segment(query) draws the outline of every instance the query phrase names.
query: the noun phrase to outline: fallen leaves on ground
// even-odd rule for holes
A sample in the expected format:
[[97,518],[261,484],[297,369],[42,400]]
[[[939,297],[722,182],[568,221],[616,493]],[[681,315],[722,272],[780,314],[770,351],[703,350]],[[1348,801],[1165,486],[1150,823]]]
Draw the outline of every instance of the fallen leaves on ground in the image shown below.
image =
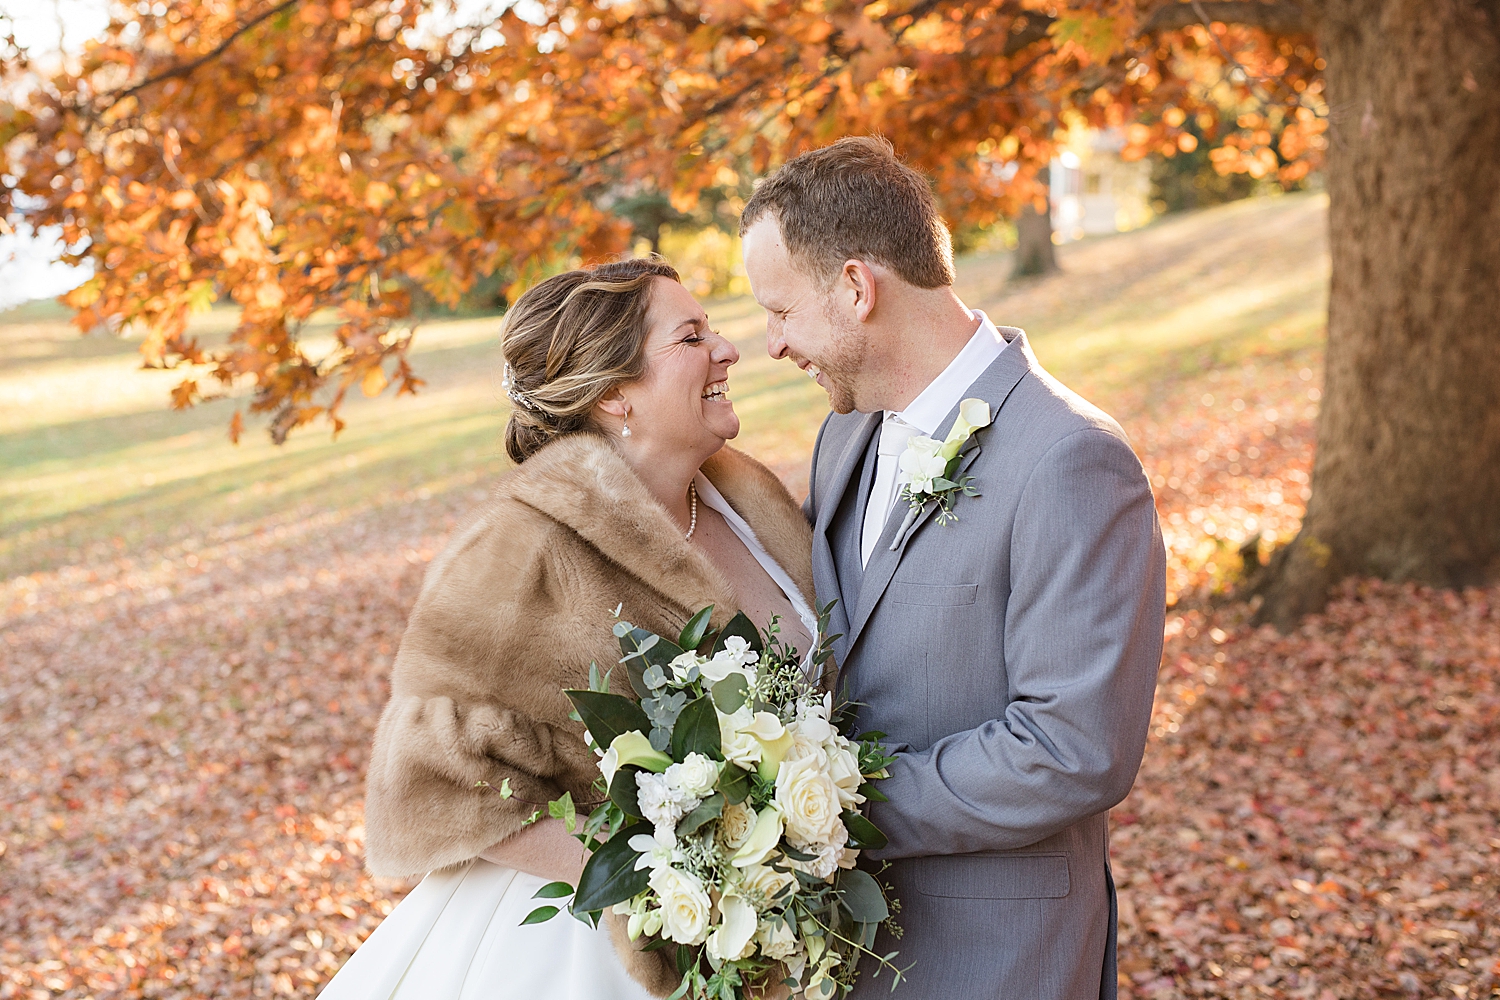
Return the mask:
[[[391,661],[425,565],[482,489],[465,487],[336,513],[312,508],[6,581],[0,594],[0,762],[6,805],[0,832],[0,997],[311,997],[410,887],[362,873],[362,776]],[[1115,812],[1114,858],[1121,894],[1121,994],[1129,998],[1278,997],[1326,1000],[1373,997],[1487,997],[1500,971],[1500,758],[1500,589],[1451,594],[1355,582],[1327,611],[1286,637],[1248,627],[1244,605],[1210,603],[1237,567],[1239,546],[1263,532],[1286,540],[1302,515],[1318,380],[1306,356],[1273,354],[1100,403],[1121,417],[1157,486],[1175,595],[1153,733],[1136,791]]]

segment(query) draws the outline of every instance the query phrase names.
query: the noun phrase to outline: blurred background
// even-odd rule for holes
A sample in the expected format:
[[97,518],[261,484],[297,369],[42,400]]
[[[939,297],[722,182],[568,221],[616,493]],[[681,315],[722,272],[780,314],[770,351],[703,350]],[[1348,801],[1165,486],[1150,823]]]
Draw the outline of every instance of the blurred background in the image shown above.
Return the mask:
[[1393,0],[1290,3],[953,0],[797,5],[750,0],[554,2],[0,0],[0,997],[311,997],[411,886],[362,873],[362,776],[394,653],[424,570],[457,522],[506,469],[498,328],[508,301],[541,275],[614,254],[663,253],[743,355],[730,380],[745,449],[770,464],[800,498],[826,396],[791,365],[771,362],[739,258],[738,213],[756,181],[790,156],[846,134],[882,133],[931,178],[960,252],[957,293],[998,322],[1024,327],[1048,370],[1121,421],[1152,479],[1169,554],[1167,640],[1150,743],[1135,791],[1112,815],[1123,997],[1468,998],[1500,996],[1500,527],[1500,14],[1476,0],[1418,12]]

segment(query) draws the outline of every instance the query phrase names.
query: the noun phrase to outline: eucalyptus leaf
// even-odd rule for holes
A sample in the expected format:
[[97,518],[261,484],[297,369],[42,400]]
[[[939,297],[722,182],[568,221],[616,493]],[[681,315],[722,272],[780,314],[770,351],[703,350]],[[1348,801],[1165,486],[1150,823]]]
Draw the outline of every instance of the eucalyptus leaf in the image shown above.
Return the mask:
[[619,734],[633,730],[645,731],[651,725],[640,706],[623,696],[591,691],[565,690],[590,733],[601,748],[606,748]]
[[869,873],[857,869],[840,869],[835,885],[841,894],[841,902],[856,923],[877,924],[889,917],[889,910],[879,885]]
[[726,800],[721,793],[713,793],[706,798],[680,821],[675,832],[680,839],[698,831],[703,825],[721,817]]
[[533,894],[533,899],[554,899],[567,897],[573,894],[574,888],[571,884],[561,881],[554,881],[543,886]]
[[628,846],[630,838],[639,834],[654,834],[653,825],[646,823],[637,823],[615,834],[591,855],[582,872],[572,906],[574,912],[601,910],[634,897],[648,887],[649,870],[635,871],[634,866],[640,854]]
[[711,690],[712,699],[719,711],[725,714],[731,714],[744,705],[748,695],[749,682],[744,674],[733,672],[715,684]]
[[858,813],[846,810],[841,817],[849,834],[849,846],[861,849],[878,849],[887,846],[888,838],[868,819]]
[[652,747],[659,752],[666,753],[670,745],[671,739],[671,731],[667,729],[659,727],[653,727],[649,734],[649,741]]
[[717,713],[710,698],[700,697],[688,703],[678,714],[672,734],[671,751],[673,758],[679,761],[684,760],[689,753],[696,752],[717,760],[723,760],[721,738]]
[[678,641],[678,646],[685,651],[694,650],[702,643],[707,632],[710,618],[715,606],[709,604],[691,617],[682,631]]
[[724,796],[727,802],[737,804],[744,802],[749,796],[751,790],[750,773],[731,763],[726,763],[721,772],[717,787]]
[[733,636],[739,636],[746,640],[750,648],[759,653],[764,651],[764,645],[757,629],[753,622],[742,612],[738,612],[725,626],[719,633],[714,642],[713,652],[718,653],[727,647],[727,639]]

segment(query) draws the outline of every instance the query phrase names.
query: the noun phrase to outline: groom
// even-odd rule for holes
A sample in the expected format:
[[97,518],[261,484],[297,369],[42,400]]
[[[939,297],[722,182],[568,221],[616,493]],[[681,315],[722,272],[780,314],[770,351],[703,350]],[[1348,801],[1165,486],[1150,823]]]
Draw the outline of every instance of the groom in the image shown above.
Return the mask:
[[[859,704],[859,728],[882,731],[899,752],[871,815],[890,843],[865,857],[891,863],[881,876],[901,901],[899,941],[881,931],[876,951],[900,950],[897,964],[912,967],[895,996],[921,1000],[1091,1000],[1116,996],[1116,908],[1108,857],[1107,810],[1127,795],[1142,757],[1164,635],[1164,551],[1148,479],[1117,424],[1042,370],[1021,330],[994,325],[955,296],[951,245],[925,179],[899,162],[883,138],[848,138],[793,159],[757,189],[740,220],[745,264],[755,296],[767,312],[769,354],[793,360],[828,392],[833,410],[819,432],[805,511],[814,525],[814,573],[818,602],[839,601],[833,617],[842,693]],[[902,455],[913,438],[945,439],[966,398],[985,401],[994,420],[966,441],[954,476],[970,476],[979,495],[949,494],[953,519],[944,524],[932,499],[913,518],[900,496]],[[889,994],[889,972],[874,980],[867,962],[852,996],[864,1000]]]

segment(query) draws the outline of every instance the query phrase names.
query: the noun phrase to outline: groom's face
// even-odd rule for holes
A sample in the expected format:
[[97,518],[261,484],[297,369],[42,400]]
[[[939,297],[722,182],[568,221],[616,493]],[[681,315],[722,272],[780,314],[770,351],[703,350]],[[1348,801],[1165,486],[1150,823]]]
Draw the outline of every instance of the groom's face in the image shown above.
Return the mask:
[[777,220],[768,213],[746,231],[742,245],[745,267],[755,297],[767,313],[767,352],[775,359],[790,358],[828,392],[832,409],[845,414],[859,407],[859,389],[863,364],[867,354],[866,331],[857,318],[848,311],[836,285],[827,282],[787,254]]

